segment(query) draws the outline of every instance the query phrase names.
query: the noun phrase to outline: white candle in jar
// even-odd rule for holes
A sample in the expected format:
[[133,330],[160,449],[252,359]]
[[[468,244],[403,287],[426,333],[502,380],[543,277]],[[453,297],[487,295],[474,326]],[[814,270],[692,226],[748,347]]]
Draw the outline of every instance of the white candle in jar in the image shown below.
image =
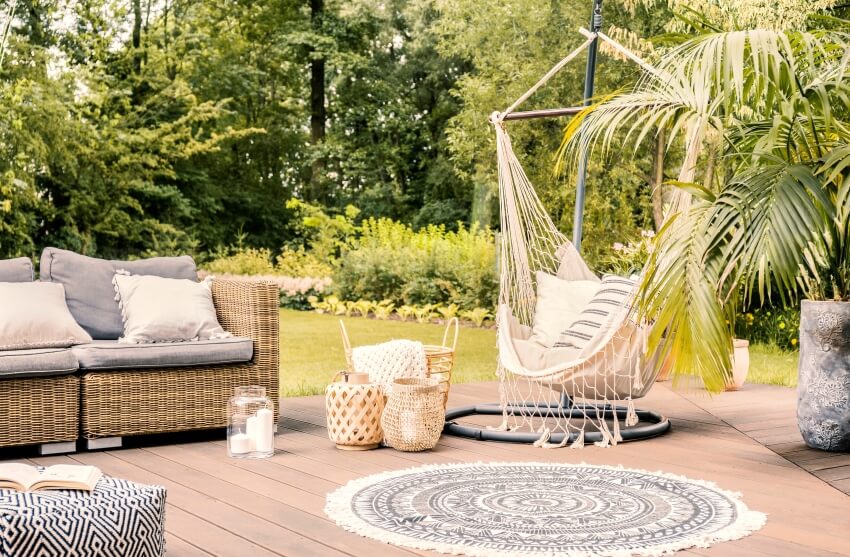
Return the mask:
[[259,420],[255,414],[248,417],[246,421],[246,433],[252,444],[251,451],[256,450],[256,442],[258,434],[259,424]]
[[237,433],[230,436],[229,441],[230,452],[233,454],[244,454],[252,451],[252,440],[247,434],[241,433]]
[[268,409],[263,408],[258,411],[256,417],[256,424],[255,449],[260,452],[271,452],[273,449],[273,442],[274,432],[273,427],[274,423],[273,416],[273,411]]

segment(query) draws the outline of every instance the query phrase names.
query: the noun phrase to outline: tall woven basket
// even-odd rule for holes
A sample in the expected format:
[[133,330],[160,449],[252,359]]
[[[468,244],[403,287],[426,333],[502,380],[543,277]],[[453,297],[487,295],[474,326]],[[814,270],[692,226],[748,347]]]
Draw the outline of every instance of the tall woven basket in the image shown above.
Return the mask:
[[398,378],[394,382],[381,418],[381,425],[384,432],[384,443],[397,450],[412,452],[431,449],[437,444],[444,426],[445,412],[443,405],[443,396],[436,378]]
[[[446,408],[451,383],[451,379],[455,357],[455,352],[459,334],[459,321],[456,317],[447,321],[441,345],[424,345],[427,364],[425,377],[435,379],[443,398],[443,408]],[[349,372],[355,372],[352,357],[352,347],[347,330],[342,320],[340,320],[341,333]],[[454,332],[450,346],[448,342],[453,326]]]

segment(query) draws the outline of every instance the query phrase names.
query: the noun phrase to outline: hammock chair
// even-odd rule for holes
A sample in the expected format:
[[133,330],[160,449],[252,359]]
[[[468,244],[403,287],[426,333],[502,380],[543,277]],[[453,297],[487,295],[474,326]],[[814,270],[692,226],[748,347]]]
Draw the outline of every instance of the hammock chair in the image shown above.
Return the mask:
[[[641,439],[659,435],[670,429],[669,420],[654,413],[635,409],[634,400],[643,397],[654,383],[658,365],[646,352],[648,326],[636,320],[630,306],[633,291],[618,305],[608,310],[585,346],[544,346],[531,339],[537,293],[535,276],[539,270],[576,286],[579,281],[599,281],[579,255],[581,206],[577,206],[577,232],[574,245],[558,229],[546,211],[513,151],[505,124],[507,120],[576,114],[582,107],[515,113],[515,109],[583,50],[590,47],[585,103],[592,97],[592,76],[597,38],[601,38],[625,56],[651,71],[649,66],[601,31],[601,12],[594,11],[593,32],[580,29],[587,41],[556,65],[531,89],[505,111],[490,116],[496,135],[501,225],[500,242],[500,292],[497,316],[500,392],[500,402],[449,410],[446,416],[446,433],[487,440],[533,443],[546,448],[569,446],[580,449],[587,441],[606,447],[625,440]],[[501,426],[487,428],[465,426],[453,421],[473,414],[502,415]],[[579,166],[579,205],[583,196],[583,181],[586,165],[586,155]]]

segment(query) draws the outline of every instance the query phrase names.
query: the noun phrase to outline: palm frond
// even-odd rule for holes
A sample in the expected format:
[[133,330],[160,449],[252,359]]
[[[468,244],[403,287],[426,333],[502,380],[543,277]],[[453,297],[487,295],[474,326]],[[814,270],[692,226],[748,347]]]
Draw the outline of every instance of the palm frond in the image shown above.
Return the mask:
[[834,217],[832,203],[822,185],[809,166],[776,160],[770,165],[760,165],[731,180],[715,201],[710,226],[706,229],[712,245],[726,244],[720,256],[725,262],[725,268],[721,276],[732,280],[727,289],[732,290],[740,283],[745,288],[745,299],[749,300],[756,291],[761,300],[769,299],[774,284],[784,302],[793,297],[796,290],[801,266],[809,266],[807,253],[813,258],[826,253],[831,224]]
[[674,377],[694,376],[702,379],[707,389],[714,392],[721,391],[728,380],[731,368],[732,334],[727,322],[727,312],[718,296],[715,268],[706,267],[709,245],[707,237],[701,231],[708,224],[710,204],[697,203],[688,210],[677,214],[666,223],[658,233],[655,249],[646,267],[638,298],[638,314],[653,323],[648,345],[648,353],[659,355],[659,363],[669,359]]

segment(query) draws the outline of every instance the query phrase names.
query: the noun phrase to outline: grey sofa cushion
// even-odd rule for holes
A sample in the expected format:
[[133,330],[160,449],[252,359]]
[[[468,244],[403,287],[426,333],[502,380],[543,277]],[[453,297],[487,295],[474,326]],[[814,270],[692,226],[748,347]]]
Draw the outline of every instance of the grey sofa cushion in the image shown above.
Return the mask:
[[29,258],[23,257],[5,260],[0,260],[0,282],[32,282],[34,277],[32,261]]
[[77,359],[70,349],[64,348],[41,348],[35,349],[0,351],[0,379],[36,377],[44,377],[71,374],[78,369]]
[[223,339],[167,343],[127,344],[112,340],[100,340],[92,343],[75,346],[71,349],[79,362],[80,370],[110,370],[198,366],[249,362],[253,356],[253,339],[242,337],[231,337]]
[[71,313],[79,324],[95,339],[114,340],[123,334],[123,324],[112,281],[116,270],[124,269],[133,274],[152,275],[168,278],[197,280],[197,270],[193,259],[188,256],[155,258],[132,261],[115,261],[92,258],[69,251],[48,247],[42,253],[40,267],[40,277],[42,281],[59,282],[65,286],[66,300]]

